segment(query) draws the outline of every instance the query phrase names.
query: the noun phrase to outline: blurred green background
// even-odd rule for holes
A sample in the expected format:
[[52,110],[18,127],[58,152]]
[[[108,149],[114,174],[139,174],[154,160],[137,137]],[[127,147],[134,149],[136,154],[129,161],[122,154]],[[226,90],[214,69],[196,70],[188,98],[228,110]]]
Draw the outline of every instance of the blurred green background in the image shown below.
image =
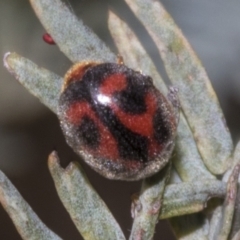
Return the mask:
[[[53,183],[47,168],[47,156],[54,149],[58,150],[62,165],[66,166],[70,161],[79,159],[66,144],[59,127],[58,121],[55,115],[32,96],[7,72],[1,63],[0,68],[0,169],[7,175],[43,221],[64,239],[81,239],[57,196]],[[163,1],[163,3],[192,45],[206,69],[218,96],[235,143],[239,140],[240,132],[240,7],[240,1],[211,0],[181,0]],[[2,57],[8,51],[16,52],[30,59],[39,65],[53,71],[62,76],[71,65],[70,61],[60,52],[57,46],[48,45],[42,40],[42,36],[45,32],[40,23],[34,14],[28,1],[24,0],[0,0],[0,52]],[[107,27],[107,15],[109,7],[128,22],[135,30],[160,71],[163,71],[162,63],[155,46],[140,24],[123,1],[105,0],[70,0],[65,3],[89,26],[117,53]],[[133,183],[110,181],[98,175],[81,161],[93,185],[105,201],[128,237],[131,227],[131,218],[130,213],[131,195],[139,190],[140,182]],[[0,238],[6,240],[21,239],[4,210],[0,206]],[[155,239],[169,240],[174,238],[165,221],[160,221]]]

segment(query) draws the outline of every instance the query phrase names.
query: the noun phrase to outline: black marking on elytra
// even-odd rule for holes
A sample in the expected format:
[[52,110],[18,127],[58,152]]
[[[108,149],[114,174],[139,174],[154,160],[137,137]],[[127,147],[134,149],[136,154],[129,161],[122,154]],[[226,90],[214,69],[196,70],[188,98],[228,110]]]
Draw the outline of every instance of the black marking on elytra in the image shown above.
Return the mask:
[[69,106],[75,102],[79,102],[84,101],[91,102],[91,96],[88,90],[88,86],[86,85],[86,81],[77,81],[69,84],[67,88],[65,89],[60,98],[60,106],[63,105]]
[[162,110],[160,109],[158,109],[155,114],[154,118],[153,119],[154,137],[158,144],[164,144],[169,140],[171,133],[171,129],[170,124],[167,123],[165,119],[166,117],[165,115],[164,117]]
[[119,107],[124,111],[129,114],[142,114],[146,112],[147,108],[145,100],[146,93],[148,92],[150,87],[152,84],[148,79],[150,78],[145,76],[144,76],[136,72],[133,73],[135,74],[129,75],[129,73],[126,74],[127,85],[126,89],[123,90],[115,93],[114,95],[114,99],[116,99],[116,102]]
[[99,146],[100,140],[100,134],[97,126],[93,120],[89,117],[87,115],[83,117],[81,122],[76,131],[77,136],[81,139],[83,145],[84,145],[93,149],[95,149]]

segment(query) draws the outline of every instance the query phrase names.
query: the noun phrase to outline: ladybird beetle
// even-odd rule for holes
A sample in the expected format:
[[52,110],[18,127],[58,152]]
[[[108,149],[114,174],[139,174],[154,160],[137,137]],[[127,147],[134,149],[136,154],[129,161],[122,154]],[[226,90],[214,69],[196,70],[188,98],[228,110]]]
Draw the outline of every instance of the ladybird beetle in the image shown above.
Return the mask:
[[94,169],[102,175],[110,179],[127,180],[132,181],[141,179],[152,175],[157,172],[165,166],[169,160],[173,149],[177,126],[178,121],[174,107],[169,100],[162,95],[154,86],[151,77],[142,74],[127,67],[123,64],[109,63],[82,62],[75,65],[67,72],[59,101],[58,114],[63,132],[69,145]]

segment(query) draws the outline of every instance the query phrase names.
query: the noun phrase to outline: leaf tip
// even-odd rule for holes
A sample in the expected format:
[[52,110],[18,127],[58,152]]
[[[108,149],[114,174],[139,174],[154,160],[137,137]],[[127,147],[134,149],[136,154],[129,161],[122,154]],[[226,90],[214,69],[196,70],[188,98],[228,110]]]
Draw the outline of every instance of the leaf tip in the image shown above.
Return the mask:
[[4,173],[1,171],[0,172],[0,185],[4,182],[6,177]]
[[4,54],[3,61],[4,67],[10,72],[12,72],[12,70],[9,64],[8,59],[9,55],[11,55],[11,52],[8,52]]
[[58,166],[60,166],[60,162],[58,154],[56,150],[55,150],[51,152],[48,157],[48,164],[49,168],[52,168],[57,165]]

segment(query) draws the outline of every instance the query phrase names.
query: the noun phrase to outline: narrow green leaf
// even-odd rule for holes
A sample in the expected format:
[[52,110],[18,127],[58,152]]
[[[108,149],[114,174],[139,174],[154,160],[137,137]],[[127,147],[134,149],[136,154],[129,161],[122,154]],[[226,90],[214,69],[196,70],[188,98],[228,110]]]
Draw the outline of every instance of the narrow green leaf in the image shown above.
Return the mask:
[[46,226],[39,218],[26,201],[25,201],[17,190],[3,173],[0,170],[0,201],[2,205],[12,220],[22,238],[28,240],[60,240],[62,239],[49,229]]
[[221,210],[222,212],[221,216],[219,220],[219,224],[215,229],[215,233],[213,239],[216,240],[227,240],[229,236],[232,226],[232,222],[235,209],[235,203],[237,195],[237,189],[239,174],[240,169],[240,165],[236,165],[233,170],[228,181],[227,192],[224,203]]
[[81,20],[77,18],[69,8],[60,0],[29,0],[36,14],[47,31],[58,45],[60,49],[72,62],[87,61],[112,62],[116,61],[116,57],[96,35],[89,28],[85,26]]
[[[229,238],[230,240],[240,229],[240,177],[238,180],[238,189],[235,204],[234,213],[232,222],[230,235]],[[233,164],[232,168],[227,171],[224,175],[223,180],[224,182],[228,182],[230,178],[231,175],[234,171],[235,166],[240,165],[240,142],[238,142],[233,155]],[[220,213],[221,214],[219,218],[218,219],[218,223],[219,223],[223,217],[222,214],[224,213],[222,209]]]
[[143,240],[153,239],[153,236],[155,232],[155,226],[158,221],[159,217],[159,213],[161,209],[162,203],[162,199],[165,187],[170,175],[171,164],[168,164],[163,170],[156,174],[152,177],[145,179],[143,183],[139,198],[132,204],[132,211],[134,220],[130,237],[130,240],[140,239]]
[[233,166],[238,165],[236,164],[240,164],[240,141],[239,141],[236,146],[233,156]]
[[57,112],[57,106],[62,84],[63,83],[63,79],[57,75],[45,69],[39,67],[35,64],[26,58],[22,57],[15,53],[6,53],[4,57],[4,65],[10,73],[14,75],[17,80],[35,96],[44,104],[49,108],[55,113]]
[[110,212],[105,204],[92,187],[89,182],[83,171],[77,163],[72,163],[65,169],[61,168],[58,158],[57,153],[53,152],[49,157],[49,168],[54,181],[59,196],[77,228],[85,240],[91,240],[117,240],[121,240],[125,239],[125,238],[118,224]]
[[160,219],[168,218],[181,215],[194,213],[198,212],[202,210],[206,207],[206,203],[210,198],[214,197],[218,197],[223,198],[226,193],[226,183],[216,180],[212,180],[208,180],[195,182],[190,182],[175,184],[171,184],[166,186],[164,194],[164,198],[162,209],[160,215]]
[[[240,232],[240,179],[238,179],[238,189],[236,202],[235,207],[234,214],[233,218],[231,231],[229,239],[230,237],[230,239],[238,232]],[[240,141],[239,141],[235,149],[233,157],[234,165],[240,164]],[[240,237],[239,238],[240,240]]]
[[[156,86],[166,96],[168,92],[167,88],[161,77],[157,71],[155,66],[153,62],[144,48],[134,33],[123,20],[122,20],[112,12],[110,10],[108,22],[109,29],[120,54],[123,58],[125,64],[130,67],[137,69],[142,70],[144,74],[151,76]],[[213,179],[214,177],[206,168],[202,161],[197,148],[191,132],[187,123],[183,115],[180,113],[180,120],[178,128],[178,132],[176,142],[176,155],[174,158],[174,165],[180,176],[183,181],[190,181],[194,179],[204,179],[208,178]]]
[[205,166],[203,162],[199,153],[191,131],[187,122],[183,115],[184,114],[180,114],[180,119],[178,127],[176,140],[175,151],[173,155],[173,162],[174,166],[182,180],[187,182],[192,181],[197,179],[199,182],[203,181],[207,179],[215,179],[215,176],[211,174]]
[[197,214],[192,214],[180,217],[176,217],[172,218],[169,220],[174,229],[174,232],[178,240],[209,240],[208,238],[206,229],[208,229],[208,222],[203,214],[199,213]]
[[230,164],[229,158],[233,149],[233,145],[229,131],[226,126],[224,117],[215,94],[206,73],[199,60],[184,37],[181,32],[172,19],[162,6],[159,1],[149,0],[125,0],[137,17],[143,24],[155,42],[158,48],[164,63],[169,78],[175,86],[179,88],[179,96],[182,108],[190,126],[202,157],[209,170],[216,174],[222,174]]
[[212,215],[211,220],[210,218],[209,231],[208,236],[209,240],[213,240],[215,239],[216,229],[220,228],[219,227],[219,222],[221,221],[222,215],[222,203],[220,203],[219,206],[216,207],[213,212]]

